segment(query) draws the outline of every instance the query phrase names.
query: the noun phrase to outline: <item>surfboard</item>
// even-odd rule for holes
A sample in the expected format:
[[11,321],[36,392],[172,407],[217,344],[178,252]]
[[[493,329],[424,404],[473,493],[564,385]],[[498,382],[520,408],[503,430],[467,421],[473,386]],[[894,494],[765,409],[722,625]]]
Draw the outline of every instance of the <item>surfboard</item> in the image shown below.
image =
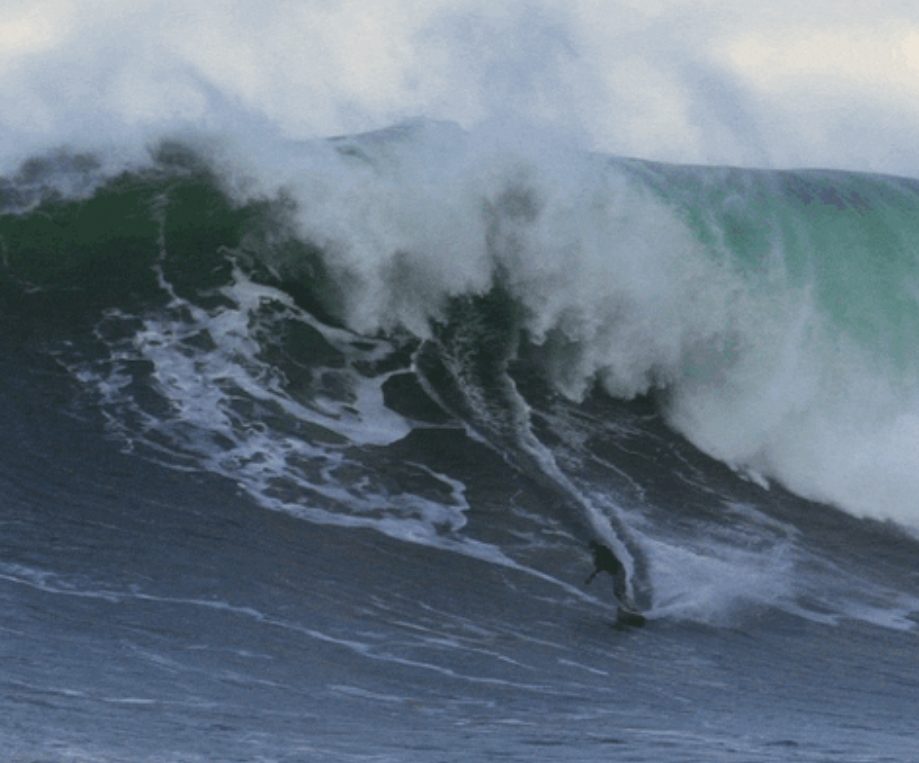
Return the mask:
[[616,625],[622,627],[639,627],[643,626],[647,623],[647,619],[639,613],[620,607],[617,614]]

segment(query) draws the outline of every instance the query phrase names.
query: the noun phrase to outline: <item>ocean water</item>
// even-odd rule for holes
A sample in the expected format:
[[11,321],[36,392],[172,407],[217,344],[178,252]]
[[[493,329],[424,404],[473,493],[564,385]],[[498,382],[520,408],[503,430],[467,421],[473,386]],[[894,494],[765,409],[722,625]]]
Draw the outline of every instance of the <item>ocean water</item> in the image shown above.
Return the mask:
[[[0,179],[0,598],[0,743],[10,761],[901,761],[917,759],[919,491],[919,180],[857,173],[686,167],[585,153],[536,140],[512,141],[438,122],[412,122],[374,133],[315,141],[246,145],[193,136],[158,143],[131,161],[65,151],[37,154]],[[603,575],[588,587],[591,538],[615,548],[627,571],[629,595],[648,620],[642,628],[619,625],[612,581]]]

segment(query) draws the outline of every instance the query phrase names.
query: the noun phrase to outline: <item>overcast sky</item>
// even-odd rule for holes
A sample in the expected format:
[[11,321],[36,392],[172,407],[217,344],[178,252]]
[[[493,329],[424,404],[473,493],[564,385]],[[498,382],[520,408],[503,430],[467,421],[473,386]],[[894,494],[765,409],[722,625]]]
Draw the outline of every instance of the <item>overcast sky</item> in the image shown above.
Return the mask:
[[567,0],[555,2],[497,2],[493,0],[337,0],[176,2],[163,0],[0,0],[0,154],[52,145],[122,139],[189,126],[215,131],[272,129],[294,139],[375,129],[414,116],[453,120],[470,129],[485,121],[528,123],[557,131],[593,150],[672,161],[773,166],[827,166],[919,175],[919,2],[830,0]]

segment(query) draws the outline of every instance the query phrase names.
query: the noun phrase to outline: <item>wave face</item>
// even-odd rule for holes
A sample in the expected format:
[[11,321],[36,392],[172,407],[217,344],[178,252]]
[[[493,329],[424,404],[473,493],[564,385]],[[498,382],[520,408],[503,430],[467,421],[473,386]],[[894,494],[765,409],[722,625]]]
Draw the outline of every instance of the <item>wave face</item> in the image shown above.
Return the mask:
[[[919,181],[817,171],[777,172],[673,166],[576,153],[533,135],[514,142],[437,123],[413,123],[377,133],[312,143],[233,146],[196,140],[160,144],[148,162],[119,170],[94,157],[61,153],[31,160],[0,184],[0,307],[6,383],[10,422],[3,480],[25,486],[10,507],[70,505],[96,554],[110,528],[167,540],[188,552],[171,562],[146,549],[119,565],[104,552],[73,567],[31,550],[27,535],[13,536],[0,576],[6,584],[80,606],[173,607],[202,618],[230,617],[240,644],[200,647],[246,656],[267,629],[349,657],[328,678],[345,716],[365,701],[402,706],[412,671],[438,676],[466,698],[444,713],[453,726],[490,702],[482,686],[565,702],[572,692],[605,698],[609,659],[631,676],[640,706],[654,708],[664,666],[650,653],[635,660],[593,633],[587,656],[567,654],[565,624],[609,606],[608,592],[583,588],[585,541],[597,536],[616,550],[627,568],[629,594],[660,630],[653,645],[682,660],[679,628],[730,634],[755,618],[778,624],[766,652],[813,659],[796,639],[802,629],[842,630],[868,643],[876,629],[911,640],[919,604],[910,586],[919,486],[919,384],[913,342],[919,328],[914,237]],[[309,623],[294,618],[293,587],[272,588],[274,555],[323,592]],[[532,647],[554,665],[576,665],[590,685],[522,668]],[[123,641],[161,667],[181,658],[185,636],[167,636],[161,651]],[[769,738],[746,749],[747,759],[780,759],[787,740]],[[67,485],[46,501],[39,466],[57,452],[49,470]],[[141,520],[123,509],[108,482],[136,492]],[[482,575],[484,590],[507,610],[498,613],[457,576]],[[269,676],[239,666],[235,676],[268,686]],[[529,622],[535,607],[553,611],[552,626]],[[199,571],[193,559],[207,548],[214,570]],[[200,521],[224,546],[197,540]],[[591,755],[599,750],[567,738],[558,743]],[[663,737],[643,746],[629,737],[652,760]],[[849,692],[842,678],[829,677],[828,691]],[[880,687],[891,708],[902,706],[895,691]],[[828,754],[829,729],[813,754]],[[91,760],[120,749],[117,739]]]
[[598,509],[559,464],[559,454],[534,432],[542,411],[525,388],[532,381],[551,406],[579,413],[600,400],[639,401],[704,452],[763,486],[772,478],[796,493],[862,515],[916,524],[919,375],[911,344],[919,326],[912,232],[919,202],[919,183],[905,179],[812,171],[792,173],[672,166],[570,153],[538,141],[516,151],[487,135],[470,135],[448,124],[422,122],[362,136],[273,148],[243,162],[214,149],[163,143],[149,165],[114,175],[91,157],[59,154],[28,162],[3,186],[4,309],[20,324],[67,335],[50,343],[53,352],[103,409],[125,447],[175,466],[206,469],[238,482],[263,505],[325,522],[365,525],[435,543],[457,544],[468,506],[461,483],[419,462],[416,476],[428,489],[407,491],[397,512],[378,514],[391,498],[366,450],[390,446],[418,430],[416,416],[401,409],[420,395],[445,418],[578,506],[576,520],[616,545],[629,534],[619,501]]

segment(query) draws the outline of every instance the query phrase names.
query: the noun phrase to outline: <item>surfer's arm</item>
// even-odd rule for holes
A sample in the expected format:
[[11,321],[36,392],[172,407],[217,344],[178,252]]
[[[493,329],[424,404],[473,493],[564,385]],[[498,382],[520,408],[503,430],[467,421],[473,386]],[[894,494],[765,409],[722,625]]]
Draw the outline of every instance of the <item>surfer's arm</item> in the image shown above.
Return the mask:
[[587,585],[591,583],[592,581],[600,571],[599,568],[593,571],[586,579],[584,584]]

